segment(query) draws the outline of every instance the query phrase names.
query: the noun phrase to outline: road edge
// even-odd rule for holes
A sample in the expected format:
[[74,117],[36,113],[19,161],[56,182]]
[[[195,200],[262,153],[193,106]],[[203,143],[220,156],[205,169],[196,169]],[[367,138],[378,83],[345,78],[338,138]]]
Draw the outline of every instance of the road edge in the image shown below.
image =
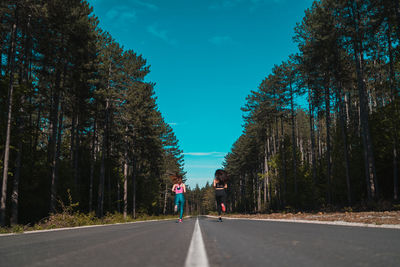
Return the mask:
[[[132,224],[161,221],[172,221],[177,219],[175,218],[169,218],[167,219],[161,219],[155,220],[157,219],[149,220],[138,221],[132,222],[120,223],[106,224],[88,225],[80,226],[68,227],[49,229],[26,231],[19,233],[7,233],[1,234],[0,232],[0,238],[6,236],[18,235],[27,234],[31,234],[49,232],[80,229],[89,228],[102,227],[119,225]],[[183,218],[190,218],[193,216],[187,216]]]
[[[370,228],[375,228],[396,229],[400,230],[400,225],[396,225],[384,224],[379,225],[375,224],[359,223],[340,221],[323,221],[294,219],[268,219],[248,218],[244,218],[226,217],[222,217],[223,219],[232,220],[248,220],[261,221],[280,222],[297,223],[318,224],[330,225],[341,226],[365,227]],[[205,215],[206,217],[213,218],[220,218],[217,216],[209,215]]]

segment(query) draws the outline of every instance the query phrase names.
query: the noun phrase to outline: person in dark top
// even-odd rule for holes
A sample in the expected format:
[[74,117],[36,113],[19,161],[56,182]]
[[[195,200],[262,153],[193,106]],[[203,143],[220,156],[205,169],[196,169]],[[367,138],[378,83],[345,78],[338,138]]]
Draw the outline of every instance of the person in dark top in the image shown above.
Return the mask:
[[218,221],[222,223],[221,213],[221,209],[223,213],[224,212],[226,211],[226,193],[228,177],[226,171],[225,171],[221,169],[217,169],[215,173],[215,177],[213,183],[213,185],[215,189],[215,196],[217,204],[217,209],[219,218]]

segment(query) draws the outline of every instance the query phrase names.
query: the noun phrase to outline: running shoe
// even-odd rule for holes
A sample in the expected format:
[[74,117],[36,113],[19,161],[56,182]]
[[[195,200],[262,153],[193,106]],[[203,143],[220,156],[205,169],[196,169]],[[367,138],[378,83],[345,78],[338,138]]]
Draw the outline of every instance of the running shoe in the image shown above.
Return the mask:
[[218,222],[222,222],[222,218],[220,217],[219,216]]
[[179,219],[179,223],[182,223],[182,219]]
[[226,208],[224,204],[222,203],[221,202],[222,211],[225,212],[226,210]]

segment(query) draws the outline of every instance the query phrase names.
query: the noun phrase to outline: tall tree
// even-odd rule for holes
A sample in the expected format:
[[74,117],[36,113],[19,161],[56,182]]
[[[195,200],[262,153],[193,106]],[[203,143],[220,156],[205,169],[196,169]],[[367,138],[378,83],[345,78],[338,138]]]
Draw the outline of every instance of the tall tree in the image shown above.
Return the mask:
[[6,132],[6,137],[4,157],[3,170],[2,191],[0,203],[0,225],[4,226],[6,222],[6,211],[7,191],[8,173],[9,165],[10,145],[11,133],[12,113],[13,105],[14,83],[14,71],[16,48],[16,40],[18,20],[17,21],[19,6],[17,2],[14,8],[15,20],[12,25],[10,42],[9,65],[9,76],[8,99],[7,119]]

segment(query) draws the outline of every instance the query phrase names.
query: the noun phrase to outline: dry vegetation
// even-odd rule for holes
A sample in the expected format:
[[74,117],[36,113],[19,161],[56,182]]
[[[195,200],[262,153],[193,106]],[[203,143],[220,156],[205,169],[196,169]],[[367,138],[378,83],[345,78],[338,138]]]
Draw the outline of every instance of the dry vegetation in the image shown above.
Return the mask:
[[297,212],[299,213],[283,213],[261,214],[250,215],[242,214],[231,214],[226,216],[237,218],[271,219],[303,220],[330,221],[337,221],[350,222],[381,225],[384,224],[396,225],[400,225],[400,211],[390,211],[378,212],[371,211],[367,212],[329,212],[307,213]]

